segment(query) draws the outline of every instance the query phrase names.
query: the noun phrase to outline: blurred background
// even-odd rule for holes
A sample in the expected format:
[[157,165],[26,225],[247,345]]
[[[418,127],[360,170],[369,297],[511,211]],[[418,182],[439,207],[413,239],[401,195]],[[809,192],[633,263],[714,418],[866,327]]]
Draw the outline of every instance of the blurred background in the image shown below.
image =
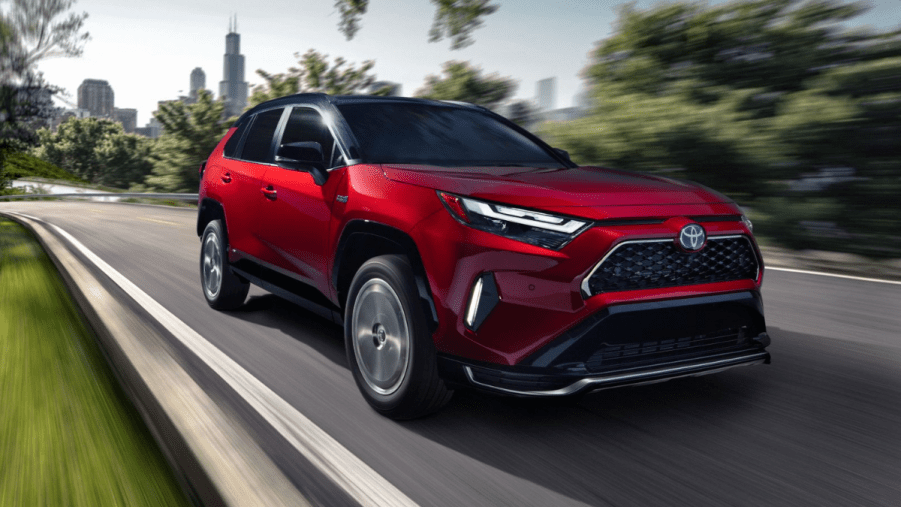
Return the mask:
[[[197,188],[197,169],[237,114],[265,100],[302,91],[388,94],[474,102],[509,117],[571,155],[575,162],[691,179],[727,194],[748,211],[761,244],[785,249],[845,252],[876,260],[901,259],[901,11],[896,1],[777,0],[651,3],[568,2],[557,9],[539,1],[511,2],[482,0],[417,2],[406,7],[365,0],[275,3],[241,15],[243,20],[204,0],[181,5],[126,7],[102,0],[64,1],[1,0],[2,76],[0,192],[15,193],[10,181],[36,177],[139,191],[192,192]],[[223,79],[215,86],[213,68],[221,66]],[[157,30],[157,37],[144,37],[142,30]],[[109,62],[119,57],[122,69]]]

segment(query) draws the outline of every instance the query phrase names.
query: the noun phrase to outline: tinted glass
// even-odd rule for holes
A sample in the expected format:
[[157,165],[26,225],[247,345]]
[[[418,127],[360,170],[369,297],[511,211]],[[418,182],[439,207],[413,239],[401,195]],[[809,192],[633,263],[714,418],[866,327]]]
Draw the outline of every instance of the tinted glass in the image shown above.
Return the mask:
[[334,165],[329,162],[334,160],[335,142],[330,132],[324,122],[321,115],[315,109],[295,107],[291,112],[280,143],[285,144],[296,142],[316,142],[320,143],[327,168]]
[[246,131],[248,123],[246,122],[239,126],[237,130],[229,139],[226,143],[224,147],[223,152],[224,156],[231,158],[235,158],[237,147],[244,132]]
[[514,165],[548,167],[563,167],[550,154],[522,134],[484,113],[460,108],[416,104],[384,103],[339,104],[339,108],[360,144],[365,161],[376,163],[402,163],[444,166],[483,166]]
[[246,160],[260,162],[270,162],[270,155],[274,134],[283,111],[282,109],[276,109],[257,114],[252,123],[245,142],[242,153],[242,158]]

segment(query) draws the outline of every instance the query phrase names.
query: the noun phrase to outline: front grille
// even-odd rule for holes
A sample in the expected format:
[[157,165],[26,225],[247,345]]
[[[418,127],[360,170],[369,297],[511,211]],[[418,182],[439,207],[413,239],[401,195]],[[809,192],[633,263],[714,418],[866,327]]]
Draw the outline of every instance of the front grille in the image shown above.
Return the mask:
[[747,329],[730,328],[707,334],[660,340],[619,344],[605,344],[586,361],[586,368],[593,373],[611,370],[620,370],[702,357],[708,357],[712,355],[747,350],[750,342],[746,333]]
[[587,292],[589,296],[604,292],[670,287],[756,278],[759,268],[758,261],[748,236],[708,237],[707,245],[700,251],[688,253],[677,248],[673,240],[659,241],[627,242],[616,247],[593,272],[588,280]]

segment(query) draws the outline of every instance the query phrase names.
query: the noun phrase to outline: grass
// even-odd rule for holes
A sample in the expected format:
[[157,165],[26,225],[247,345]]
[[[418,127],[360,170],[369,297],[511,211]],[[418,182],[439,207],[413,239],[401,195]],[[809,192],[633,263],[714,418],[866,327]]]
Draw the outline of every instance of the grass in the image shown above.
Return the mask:
[[53,180],[64,181],[68,183],[78,182],[87,183],[87,182],[71,173],[55,165],[42,160],[27,153],[21,152],[10,154],[6,160],[5,169],[10,179],[35,178],[44,178]]
[[77,311],[54,266],[27,229],[8,220],[0,219],[0,396],[0,506],[24,506],[189,505],[154,440],[114,377],[99,350],[93,335]]

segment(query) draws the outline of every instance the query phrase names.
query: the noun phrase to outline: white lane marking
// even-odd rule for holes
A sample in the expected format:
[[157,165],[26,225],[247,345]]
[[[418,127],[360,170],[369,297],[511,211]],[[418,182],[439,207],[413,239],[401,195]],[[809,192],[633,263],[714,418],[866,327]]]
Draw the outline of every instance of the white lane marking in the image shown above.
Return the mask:
[[848,279],[874,282],[890,284],[901,285],[901,282],[889,280],[854,276],[812,271],[765,266],[765,270],[770,270],[790,272],[795,273],[816,275],[825,276]]
[[73,237],[57,226],[27,215],[16,213],[21,216],[43,223],[53,228],[108,276],[169,331],[219,375],[287,440],[325,475],[363,506],[416,506],[417,504],[278,395],[220,350],[184,323]]

